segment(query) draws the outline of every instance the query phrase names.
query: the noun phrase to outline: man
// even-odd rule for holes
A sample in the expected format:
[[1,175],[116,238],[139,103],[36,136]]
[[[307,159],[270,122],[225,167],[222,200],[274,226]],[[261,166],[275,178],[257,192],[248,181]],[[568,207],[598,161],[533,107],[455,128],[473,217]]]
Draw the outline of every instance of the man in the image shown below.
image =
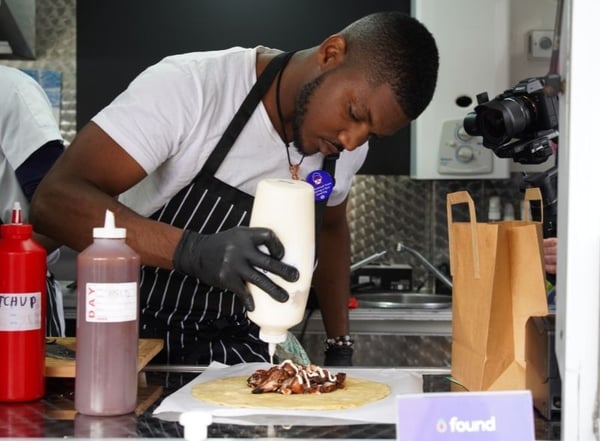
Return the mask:
[[[245,283],[250,281],[281,302],[289,295],[264,275],[263,269],[293,282],[298,276],[296,269],[280,262],[285,250],[270,230],[246,228],[257,182],[264,178],[305,178],[311,172],[325,167],[335,176],[335,186],[319,223],[318,263],[313,279],[328,338],[325,365],[351,364],[352,341],[348,335],[348,312],[350,248],[345,206],[352,178],[365,159],[369,136],[390,136],[419,115],[431,100],[437,78],[438,54],[433,37],[417,20],[398,12],[372,14],[357,21],[315,47],[289,54],[263,47],[186,54],[168,57],[140,74],[126,90],[87,124],[41,185],[33,201],[32,216],[36,228],[80,251],[91,242],[92,227],[101,225],[105,209],[114,211],[118,225],[128,229],[128,243],[140,253],[144,265],[141,281],[141,336],[165,336],[165,360],[172,363],[207,363],[214,360],[229,364],[268,360],[265,344],[258,340],[256,327],[248,321],[245,311],[254,307]],[[257,78],[263,90],[250,91]],[[232,118],[246,98],[246,102],[231,126]],[[258,245],[265,245],[270,252],[260,252]]]
[[[20,203],[24,220],[28,220],[29,203],[36,188],[48,170],[63,151],[63,141],[47,95],[37,82],[24,72],[8,66],[0,66],[0,189],[0,222],[10,222],[14,202]],[[65,326],[61,291],[52,274],[48,272],[47,283],[47,301],[46,334],[50,336],[64,336]],[[47,250],[49,262],[58,258],[58,244],[48,238],[34,232],[34,239]]]

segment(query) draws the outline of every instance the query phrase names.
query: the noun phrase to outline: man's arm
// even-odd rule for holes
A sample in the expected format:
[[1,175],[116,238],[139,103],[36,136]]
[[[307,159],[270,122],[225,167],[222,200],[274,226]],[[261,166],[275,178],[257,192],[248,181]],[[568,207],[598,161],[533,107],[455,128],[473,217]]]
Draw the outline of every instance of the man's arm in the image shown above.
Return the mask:
[[[76,250],[82,250],[92,242],[93,227],[103,226],[106,209],[110,209],[115,215],[117,226],[127,228],[127,242],[140,256],[143,264],[168,269],[175,268],[210,285],[231,290],[240,296],[249,310],[253,310],[253,302],[245,282],[249,281],[271,295],[275,300],[284,301],[288,299],[288,293],[266,276],[264,270],[278,275],[289,281],[297,281],[299,274],[295,268],[285,264],[280,260],[284,253],[283,246],[273,232],[267,229],[239,227],[210,235],[204,235],[190,230],[184,231],[168,224],[145,218],[117,201],[116,196],[133,186],[146,176],[145,171],[131,156],[94,123],[88,123],[39,185],[32,201],[30,217],[35,230],[67,245]],[[263,253],[258,249],[262,245],[266,246],[270,254]]]
[[117,201],[116,196],[134,185],[146,176],[145,172],[139,164],[109,136],[94,123],[89,123],[80,132],[39,185],[32,201],[30,217],[36,231],[52,238],[76,250],[82,250],[92,242],[92,229],[103,225],[105,212],[108,208],[115,213],[118,226],[127,228],[127,242],[139,253],[144,264],[170,269],[175,248],[183,232],[178,228],[144,218]]
[[[64,151],[63,141],[56,139],[48,142],[35,151],[19,166],[15,169],[15,175],[23,193],[30,205],[32,197],[40,182],[51,167]],[[62,244],[46,236],[39,234],[34,230],[33,238],[37,243],[44,247],[49,255]]]
[[32,235],[33,240],[41,246],[46,250],[47,254],[49,254],[54,251],[62,245],[60,243],[46,236],[39,234],[34,231]]
[[326,332],[328,339],[348,335],[349,331],[349,324],[348,303],[350,292],[350,237],[346,214],[347,200],[341,204],[334,207],[329,207],[325,209],[322,227],[320,235],[319,257],[318,264],[314,277],[314,282]]

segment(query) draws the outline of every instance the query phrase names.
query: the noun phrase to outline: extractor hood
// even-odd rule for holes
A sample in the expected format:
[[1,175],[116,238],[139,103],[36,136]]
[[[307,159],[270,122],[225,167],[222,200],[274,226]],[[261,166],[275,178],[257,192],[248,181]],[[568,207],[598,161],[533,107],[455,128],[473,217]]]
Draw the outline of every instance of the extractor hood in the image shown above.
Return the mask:
[[0,0],[0,58],[18,58],[35,59],[35,0]]

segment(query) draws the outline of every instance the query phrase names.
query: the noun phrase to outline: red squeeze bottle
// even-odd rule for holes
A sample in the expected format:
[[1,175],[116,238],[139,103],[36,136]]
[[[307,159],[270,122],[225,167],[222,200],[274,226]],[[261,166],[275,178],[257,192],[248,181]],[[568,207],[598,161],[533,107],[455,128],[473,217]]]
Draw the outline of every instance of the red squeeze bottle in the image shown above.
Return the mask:
[[12,219],[14,223],[0,225],[0,401],[5,402],[30,401],[41,398],[45,392],[45,327],[46,305],[46,250],[32,239],[32,225],[21,223],[21,209],[19,204],[15,203]]
[[93,228],[94,242],[78,255],[77,264],[76,374],[75,383],[75,409],[81,414],[94,416],[123,415],[134,411],[137,403],[137,377],[140,256],[125,243],[126,229],[115,227],[114,214],[107,209],[104,227]]

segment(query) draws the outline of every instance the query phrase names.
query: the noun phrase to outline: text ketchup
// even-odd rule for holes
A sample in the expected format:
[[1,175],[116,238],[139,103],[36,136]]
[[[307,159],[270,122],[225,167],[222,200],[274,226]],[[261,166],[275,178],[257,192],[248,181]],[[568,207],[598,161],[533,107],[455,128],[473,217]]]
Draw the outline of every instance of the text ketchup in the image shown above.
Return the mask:
[[46,250],[32,239],[32,226],[28,224],[12,223],[0,225],[0,401],[5,402],[26,401],[38,399],[44,395],[46,290]]

